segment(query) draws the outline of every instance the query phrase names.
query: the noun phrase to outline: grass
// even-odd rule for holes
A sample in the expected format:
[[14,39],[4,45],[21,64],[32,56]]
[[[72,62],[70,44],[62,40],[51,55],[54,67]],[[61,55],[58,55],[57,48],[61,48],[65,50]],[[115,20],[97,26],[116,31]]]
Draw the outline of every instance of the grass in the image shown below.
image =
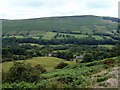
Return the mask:
[[23,43],[18,45],[23,45],[30,44],[32,46],[43,47],[44,45],[37,44],[29,43]]
[[20,35],[15,36],[13,37],[20,38],[24,38],[24,36]]
[[35,36],[31,38],[37,39],[41,38],[39,37]]
[[20,35],[17,35],[13,36],[4,36],[3,38],[11,37],[20,38],[26,38],[24,36]]
[[[49,70],[53,70],[56,65],[61,62],[65,62],[71,65],[74,64],[75,64],[75,62],[69,61],[65,61],[65,60],[53,57],[33,57],[35,58],[24,60],[19,60],[19,62],[21,62],[25,61],[25,63],[29,63],[33,66],[38,65],[36,64],[40,64],[41,65],[49,71]],[[4,71],[8,71],[13,64],[13,63],[11,60],[10,62],[6,62],[2,63],[2,68]],[[1,65],[1,64],[0,63],[0,65]]]
[[103,47],[111,49],[114,45],[98,45],[99,47]]
[[34,46],[43,47],[45,45],[42,45],[30,43],[30,45]]
[[51,32],[47,32],[43,35],[43,39],[47,39],[48,40],[53,39],[56,34],[57,33]]
[[[89,36],[90,35],[81,34],[66,34],[60,33],[60,35],[64,35],[67,36],[65,35],[74,36],[76,38],[85,38]],[[96,35],[91,35],[91,36],[97,40],[103,40],[104,38],[102,36]],[[104,36],[105,38],[110,39],[110,37],[108,36]],[[63,39],[65,37],[58,37],[58,39]]]

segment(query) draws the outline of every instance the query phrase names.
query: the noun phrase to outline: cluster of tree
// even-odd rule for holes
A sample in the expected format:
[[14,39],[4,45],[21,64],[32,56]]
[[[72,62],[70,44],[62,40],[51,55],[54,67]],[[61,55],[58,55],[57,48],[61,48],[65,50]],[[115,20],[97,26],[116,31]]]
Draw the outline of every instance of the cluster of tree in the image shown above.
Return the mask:
[[115,40],[119,40],[120,42],[120,36],[116,36],[112,35],[111,38]]
[[[94,60],[99,60],[112,57],[120,56],[120,45],[118,45],[114,46],[111,50],[107,51],[93,51],[88,53],[88,52],[84,55],[83,62],[90,62]],[[106,52],[107,52],[107,53],[106,54]]]
[[57,39],[45,40],[41,39],[41,40],[36,39],[32,39],[28,38],[30,39],[23,39],[23,41],[19,41],[19,43],[31,43],[40,44],[47,45],[51,44],[55,45],[64,44],[77,44],[81,45],[79,44],[86,45],[95,45],[102,44],[102,45],[106,44],[110,44],[115,45],[117,42],[118,44],[118,42],[111,39],[99,40],[97,40],[93,38],[79,38],[81,39],[75,38],[69,38],[59,39],[55,40]]
[[103,19],[108,20],[110,20],[114,22],[120,22],[120,19],[118,18],[107,17],[103,17]]
[[51,31],[54,32],[60,33],[71,34],[83,34],[80,32],[74,32],[69,30],[67,31],[59,31],[59,32],[55,30]]
[[[83,34],[80,32],[68,32],[68,34]],[[67,33],[67,32],[66,31],[66,33]]]
[[57,33],[54,37],[55,38],[61,37],[66,38],[73,38],[75,37],[67,34],[61,34]]
[[55,50],[66,50],[70,47],[68,46],[63,45],[65,46],[60,46],[52,47],[54,51]]
[[34,57],[40,56],[44,55],[41,53],[41,50],[40,52],[38,48],[28,44],[24,45],[20,45],[16,44],[17,45],[12,45],[10,46],[9,44],[9,48],[7,45],[5,48],[5,45],[2,49],[2,62],[16,60],[23,60]]
[[3,49],[4,47],[8,47],[18,45],[17,38],[2,38],[2,45]]
[[68,60],[72,60],[73,58],[73,54],[70,52],[56,52],[54,55],[55,57],[64,59]]
[[19,44],[14,45],[7,43],[7,46],[6,43],[2,49],[2,62],[16,60],[23,60],[34,57],[43,56],[48,56],[50,53],[51,55],[52,56],[64,59],[69,60],[73,59],[73,54],[69,52],[57,52],[53,54],[52,52],[56,50],[65,50],[69,48],[69,46],[62,46],[58,47],[60,46],[52,47],[51,45],[51,47],[48,45],[42,46],[44,47],[33,46],[29,44],[23,44],[19,45]]
[[79,44],[84,45],[96,45],[101,44],[102,45],[107,44],[114,45],[120,42],[111,39],[97,40],[96,39],[92,37],[90,38],[91,37],[82,38],[78,39],[80,38],[73,38],[69,37],[71,38],[56,39],[47,40],[41,39],[27,38],[18,38],[20,39],[16,38],[14,38],[10,39],[12,38],[8,39],[10,38],[6,38],[2,39],[5,40],[2,42],[6,43],[10,42],[12,40],[14,40],[11,42],[19,43],[31,43],[38,44],[47,45],[51,44],[55,45],[64,44],[77,44],[81,45]]
[[94,33],[93,35],[106,36],[108,36],[115,40],[120,40],[120,36],[112,35],[114,34],[104,33]]
[[25,62],[14,62],[14,65],[10,68],[8,72],[6,74],[3,70],[2,75],[2,81],[3,83],[8,82],[10,83],[15,82],[19,82],[23,81],[28,82],[36,82],[40,80],[40,75],[39,77],[40,73],[42,73],[46,72],[46,69],[45,69],[40,65],[39,64],[33,67],[29,64],[25,64]]
[[[120,51],[118,47],[120,45],[118,44],[117,46],[110,50],[105,48],[99,48],[98,49],[97,44],[99,44],[95,39],[91,37],[92,38],[76,39],[71,38],[67,39],[59,40],[52,39],[54,40],[48,40],[47,39],[46,44],[48,44],[43,47],[33,46],[29,44],[23,44],[26,43],[34,43],[43,42],[40,44],[45,44],[41,39],[25,38],[21,39],[13,38],[3,38],[2,56],[3,62],[6,61],[19,60],[23,60],[34,57],[41,56],[47,56],[49,54],[53,54],[50,56],[52,56],[68,60],[72,60],[74,58],[73,55],[74,53],[74,55],[78,54],[78,53],[83,55],[85,53],[91,53],[93,57],[93,60],[98,60],[115,56],[118,56]],[[99,43],[106,44],[116,44],[115,41],[111,40],[112,39],[108,40],[107,39],[105,40],[101,40],[101,42]],[[62,46],[50,47],[49,44],[57,44],[61,45],[62,43],[65,44],[75,44],[71,46]],[[57,50],[67,50],[67,52],[59,52],[51,53]],[[88,44],[86,45],[79,45],[81,44]],[[92,47],[90,46],[91,44],[92,46]],[[79,46],[81,47],[76,47]],[[107,52],[109,53],[106,53]]]
[[111,34],[107,33],[94,33],[93,35],[105,36],[111,36]]

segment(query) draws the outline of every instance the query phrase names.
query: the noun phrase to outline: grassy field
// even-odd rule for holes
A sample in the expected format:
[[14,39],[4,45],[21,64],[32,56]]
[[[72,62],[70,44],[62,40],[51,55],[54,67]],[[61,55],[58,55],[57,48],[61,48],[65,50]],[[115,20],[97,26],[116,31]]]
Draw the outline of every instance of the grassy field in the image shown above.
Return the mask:
[[13,37],[18,38],[25,38],[25,37],[21,35],[18,35],[14,36],[4,36],[3,38]]
[[17,35],[13,36],[15,35],[9,36],[4,36],[4,38],[10,37],[21,38],[30,38],[39,39],[41,36],[43,40],[44,39],[49,40],[54,38],[54,36],[58,33],[52,32],[39,32],[38,34],[30,36]]
[[[71,65],[76,63],[72,61],[65,61],[65,60],[53,57],[34,57],[34,58],[26,60],[19,60],[19,62],[21,62],[26,61],[24,62],[29,63],[33,66],[34,66],[38,64],[40,64],[41,65],[49,71],[49,70],[53,70],[54,69],[54,65],[55,67],[58,63],[62,62],[65,62]],[[13,62],[11,61],[9,62],[5,62],[1,64],[0,65],[2,65],[2,68],[4,71],[8,71],[13,64]]]
[[56,34],[57,33],[51,32],[47,32],[43,35],[43,39],[47,39],[48,40],[53,39]]
[[[30,38],[39,39],[41,35],[42,39],[49,40],[54,39],[54,36],[58,33],[52,32],[43,32],[45,33],[41,32],[44,34],[40,34],[35,36],[36,35],[32,36],[24,36],[20,35],[10,36],[4,36],[4,38],[10,37],[23,38]],[[62,36],[67,36],[68,35],[72,37],[79,38],[84,38],[89,37],[89,35],[81,34],[71,34],[62,33],[58,34],[61,35],[56,38],[58,39],[62,39],[66,38]],[[102,40],[105,39],[101,36],[97,35],[91,35],[91,37],[95,38],[97,40]],[[111,39],[111,37],[107,36],[103,36],[107,39]]]
[[[70,34],[60,33],[61,36],[66,35],[64,36],[68,35],[76,38],[84,38],[89,37],[89,35],[81,34]],[[102,40],[105,39],[101,36],[97,35],[91,35],[91,37],[95,38],[97,40]],[[105,38],[110,39],[110,37],[108,36],[104,36]],[[65,37],[58,37],[58,39],[63,39]]]
[[103,47],[111,49],[114,45],[98,45],[99,47]]

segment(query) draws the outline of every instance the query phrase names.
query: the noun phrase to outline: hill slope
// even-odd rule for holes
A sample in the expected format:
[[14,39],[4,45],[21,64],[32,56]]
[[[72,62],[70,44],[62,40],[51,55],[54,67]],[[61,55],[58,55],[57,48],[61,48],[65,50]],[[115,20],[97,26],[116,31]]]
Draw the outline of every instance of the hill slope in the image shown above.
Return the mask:
[[39,82],[35,83],[22,82],[10,83],[5,83],[3,84],[3,88],[20,88],[18,89],[27,88],[56,88],[54,89],[61,88],[107,88],[116,88],[117,90],[118,86],[118,73],[119,69],[118,65],[120,62],[120,57],[116,57],[112,58],[109,58],[101,60],[85,63],[77,63],[73,65],[69,66],[66,67],[62,69],[58,69],[46,72],[41,74],[40,77],[41,78]]
[[93,31],[98,31],[102,30],[102,31],[106,30],[104,31],[114,30],[116,29],[118,24],[117,23],[119,20],[117,18],[107,17],[102,17],[89,15],[86,15],[82,16],[69,16],[55,17],[51,17],[39,18],[33,19],[17,20],[3,20],[3,34],[8,33],[6,34],[10,34],[27,33],[34,32],[38,33],[42,31],[83,31],[85,30],[95,32]]

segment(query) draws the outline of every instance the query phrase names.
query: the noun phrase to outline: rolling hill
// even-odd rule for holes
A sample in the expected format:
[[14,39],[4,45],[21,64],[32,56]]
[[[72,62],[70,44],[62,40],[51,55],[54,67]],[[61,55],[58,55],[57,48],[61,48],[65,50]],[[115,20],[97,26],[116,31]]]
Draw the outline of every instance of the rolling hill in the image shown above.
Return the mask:
[[111,30],[116,30],[118,25],[119,19],[117,18],[107,17],[103,17],[88,15],[84,15],[82,16],[70,16],[54,17],[37,18],[30,19],[18,20],[2,20],[3,26],[3,34],[16,34],[25,33],[36,34],[42,32],[54,31],[61,32],[65,31],[68,32],[66,31],[84,32],[82,31],[90,32],[90,33],[102,31],[103,32],[109,31],[108,32]]

